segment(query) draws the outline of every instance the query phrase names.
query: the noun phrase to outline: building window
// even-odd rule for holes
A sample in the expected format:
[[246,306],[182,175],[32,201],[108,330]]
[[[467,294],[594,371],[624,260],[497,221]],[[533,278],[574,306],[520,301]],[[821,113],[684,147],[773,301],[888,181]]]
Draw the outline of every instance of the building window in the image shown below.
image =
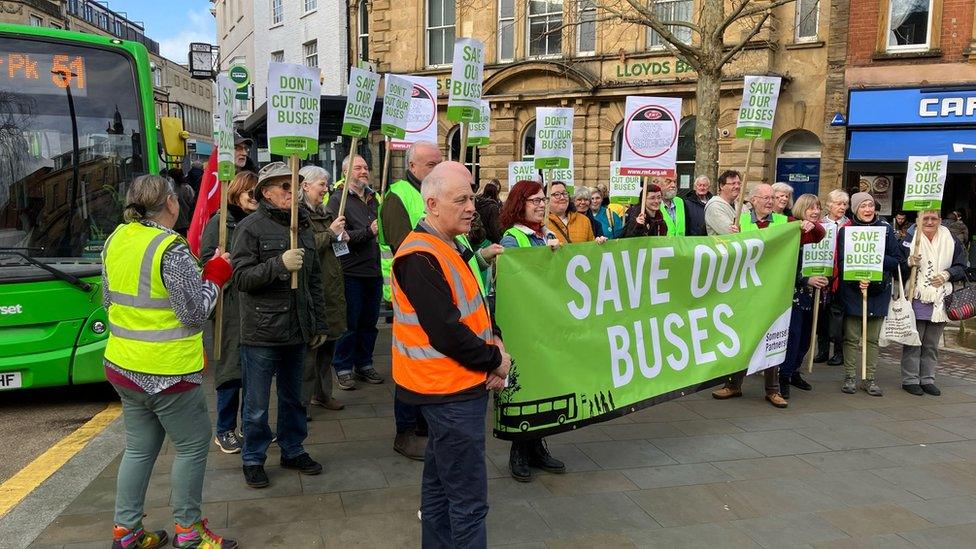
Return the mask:
[[317,9],[317,0],[304,0],[304,12],[307,13],[313,10]]
[[433,66],[447,65],[452,62],[455,37],[455,0],[427,0],[427,26],[426,30],[427,50],[427,66]]
[[679,189],[691,189],[694,178],[694,174],[696,154],[695,140],[696,124],[696,118],[693,116],[685,119],[681,124],[679,129],[676,156],[676,169]]
[[271,0],[272,14],[272,21],[275,25],[283,22],[284,15],[283,12],[283,0]]
[[[450,143],[447,160],[452,161],[460,161],[461,144],[460,141],[460,126],[456,126],[448,132],[448,143]],[[475,185],[479,182],[480,162],[476,147],[467,147],[465,164],[473,175]]]
[[152,73],[153,75],[153,82],[155,87],[161,88],[163,84],[162,81],[162,73],[161,69],[157,67],[153,69]]
[[799,42],[816,40],[818,33],[819,7],[819,0],[796,0],[795,5],[796,22],[795,29],[795,41]]
[[[654,5],[655,13],[661,21],[691,21],[693,0],[655,0]],[[669,25],[668,30],[678,39],[682,42],[687,44],[691,42],[691,29],[679,26]],[[648,47],[653,48],[662,48],[666,46],[666,41],[656,32],[649,29],[648,40]]]
[[592,0],[578,0],[578,18],[579,24],[577,27],[577,54],[593,54],[596,50],[596,6]]
[[528,30],[527,35],[529,56],[535,57],[559,55],[561,51],[561,40],[562,36],[561,29],[563,23],[562,6],[562,0],[529,0],[528,11]]
[[51,21],[50,26],[51,28],[56,29],[62,29],[63,27],[59,24],[52,22]]
[[359,25],[358,36],[359,58],[363,60],[368,60],[368,42],[369,28],[368,23],[369,17],[367,0],[360,0],[358,11],[358,21]]
[[318,67],[317,40],[314,40],[303,44],[303,53],[305,65],[309,67]]
[[888,19],[888,38],[887,49],[897,51],[915,51],[929,49],[929,29],[931,28],[932,0],[890,0]]
[[272,62],[283,63],[285,59],[284,56],[284,51],[277,51],[271,53],[271,60]]
[[511,61],[514,60],[515,0],[498,0],[498,52],[497,57],[499,62]]
[[533,161],[535,154],[536,122],[532,121],[531,123],[527,124],[523,130],[520,149],[522,161]]
[[34,15],[30,15],[29,18],[29,22],[30,26],[41,27],[44,25],[43,20],[41,17]]

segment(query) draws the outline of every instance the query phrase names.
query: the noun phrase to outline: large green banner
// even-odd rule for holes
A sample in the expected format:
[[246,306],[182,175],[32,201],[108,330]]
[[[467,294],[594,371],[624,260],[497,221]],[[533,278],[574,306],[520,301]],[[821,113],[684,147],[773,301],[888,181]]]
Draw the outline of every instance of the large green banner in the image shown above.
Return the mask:
[[603,421],[722,383],[732,373],[747,369],[751,374],[784,361],[799,245],[797,222],[748,233],[708,237],[659,237],[624,239],[567,245],[554,252],[546,247],[508,249],[498,259],[496,316],[507,349],[514,361],[507,388],[495,396],[495,436],[506,439],[530,438],[574,429]]

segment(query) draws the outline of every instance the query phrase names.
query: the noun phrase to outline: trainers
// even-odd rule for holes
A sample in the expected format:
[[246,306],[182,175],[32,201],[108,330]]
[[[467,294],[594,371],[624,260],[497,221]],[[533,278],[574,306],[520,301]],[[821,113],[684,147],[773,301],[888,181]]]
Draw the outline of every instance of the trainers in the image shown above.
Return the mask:
[[426,440],[411,432],[397,433],[396,435],[393,447],[396,452],[412,460],[423,461],[425,457],[426,444]]
[[775,393],[766,395],[765,399],[771,403],[774,407],[781,408],[787,408],[789,404],[779,393]]
[[203,519],[186,528],[185,528],[176,523],[175,528],[175,533],[172,545],[178,549],[237,549],[238,545],[236,541],[224,538],[217,535],[208,529],[207,524],[207,519]]
[[341,390],[356,390],[356,385],[352,372],[344,373],[337,374],[337,384]]
[[281,457],[280,464],[282,468],[296,470],[305,475],[317,475],[321,473],[323,469],[321,464],[311,459],[307,453],[303,453],[293,458],[289,458]]
[[846,377],[842,388],[842,392],[849,394],[855,394],[857,389],[856,388],[856,380],[852,377]]
[[355,373],[355,379],[359,380],[364,381],[370,384],[382,384],[384,380],[375,370],[375,369],[371,367],[366,369],[359,371]]
[[262,465],[243,465],[243,474],[247,485],[252,488],[263,488],[269,486],[270,482],[266,473]]
[[712,393],[713,398],[721,400],[740,397],[742,396],[742,391],[739,389],[733,389],[728,387],[724,387],[721,389],[717,390]]
[[930,395],[935,396],[941,396],[941,391],[936,385],[932,384],[921,384],[920,387],[923,392]]
[[879,397],[883,396],[883,392],[874,379],[867,379],[862,381],[861,388],[871,396]]
[[330,410],[336,411],[344,409],[344,405],[335,398],[329,397],[327,400],[323,401],[313,398],[309,401],[312,406],[321,407]]
[[215,436],[214,441],[215,443],[223,453],[230,454],[235,454],[241,452],[242,443],[234,429],[223,433],[219,433]]
[[140,523],[138,527],[130,529],[117,525],[113,527],[113,542],[112,549],[155,549],[164,546],[168,541],[168,536],[165,530],[146,532]]
[[916,396],[922,396],[924,393],[923,389],[921,388],[919,384],[903,384],[902,389],[909,393]]

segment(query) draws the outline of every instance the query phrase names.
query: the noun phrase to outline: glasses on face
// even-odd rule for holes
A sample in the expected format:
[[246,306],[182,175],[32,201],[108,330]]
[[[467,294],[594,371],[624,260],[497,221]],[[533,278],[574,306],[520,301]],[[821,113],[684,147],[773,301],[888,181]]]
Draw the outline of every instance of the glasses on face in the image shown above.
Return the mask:
[[531,198],[527,199],[527,203],[537,207],[538,206],[545,204],[549,201],[549,197],[542,197],[540,198]]
[[564,192],[555,192],[551,194],[551,198],[556,199],[565,199],[569,197],[568,193]]
[[291,190],[291,183],[289,182],[282,182],[284,183],[270,185],[268,186],[275,187],[280,187],[283,191],[288,192],[292,191]]

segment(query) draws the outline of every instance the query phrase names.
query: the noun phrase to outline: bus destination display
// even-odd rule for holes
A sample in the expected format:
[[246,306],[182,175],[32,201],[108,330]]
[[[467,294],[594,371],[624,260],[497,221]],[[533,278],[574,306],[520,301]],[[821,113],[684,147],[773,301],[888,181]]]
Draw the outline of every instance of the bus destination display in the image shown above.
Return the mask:
[[79,55],[26,53],[0,50],[0,90],[11,91],[19,93],[48,94],[64,94],[69,87],[74,96],[85,96],[87,92],[87,81],[85,57]]

